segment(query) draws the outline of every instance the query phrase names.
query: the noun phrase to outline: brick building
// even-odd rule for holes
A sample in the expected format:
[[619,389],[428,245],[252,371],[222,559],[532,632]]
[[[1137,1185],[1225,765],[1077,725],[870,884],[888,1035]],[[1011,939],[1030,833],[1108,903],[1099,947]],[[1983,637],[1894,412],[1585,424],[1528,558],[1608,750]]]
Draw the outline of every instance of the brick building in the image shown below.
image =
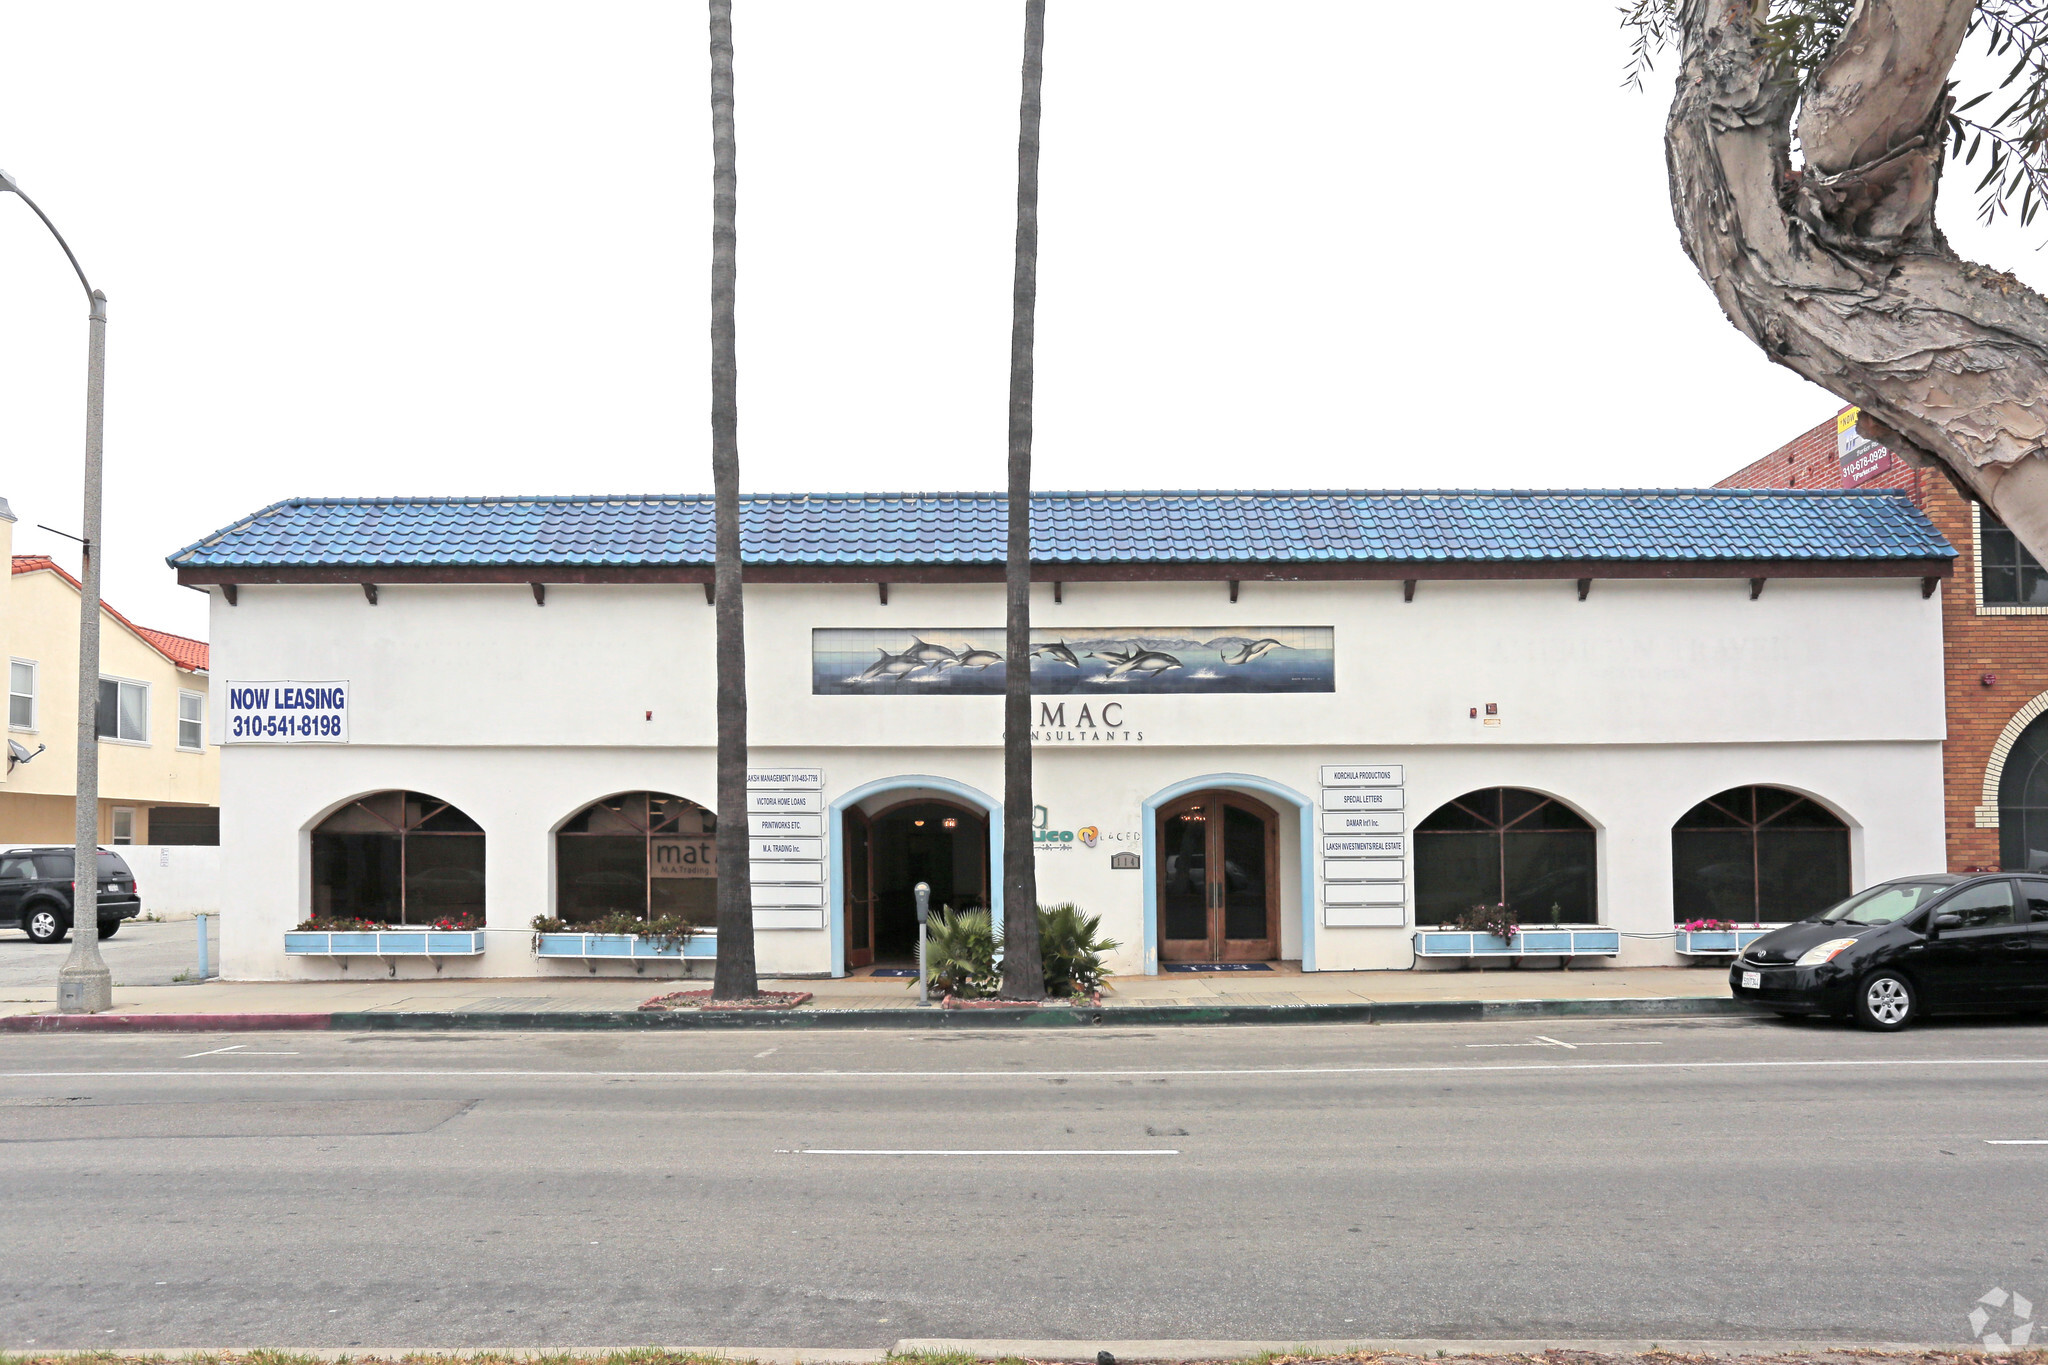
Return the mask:
[[2048,866],[2048,573],[1986,509],[1962,496],[1939,470],[1920,469],[1855,431],[1856,409],[1850,408],[1721,481],[1720,487],[1893,488],[1905,491],[1960,554],[1954,577],[1941,583],[1947,723],[1944,764],[1948,867],[1955,872]]

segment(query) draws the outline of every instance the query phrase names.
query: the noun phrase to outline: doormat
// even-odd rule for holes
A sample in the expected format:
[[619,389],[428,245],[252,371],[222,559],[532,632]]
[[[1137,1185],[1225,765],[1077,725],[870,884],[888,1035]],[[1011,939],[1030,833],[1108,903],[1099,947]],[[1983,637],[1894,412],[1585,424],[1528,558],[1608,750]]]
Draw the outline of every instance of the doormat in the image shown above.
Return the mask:
[[874,968],[868,974],[874,977],[916,977],[918,973],[917,968]]
[[1273,970],[1269,964],[1260,962],[1244,962],[1240,963],[1172,963],[1162,964],[1162,971],[1170,973],[1231,972],[1269,971]]

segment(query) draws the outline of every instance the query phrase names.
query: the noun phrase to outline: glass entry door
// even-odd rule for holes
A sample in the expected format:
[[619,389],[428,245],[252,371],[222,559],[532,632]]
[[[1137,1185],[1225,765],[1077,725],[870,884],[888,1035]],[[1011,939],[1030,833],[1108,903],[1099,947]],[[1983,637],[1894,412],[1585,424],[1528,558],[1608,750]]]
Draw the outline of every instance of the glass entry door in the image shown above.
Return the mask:
[[1160,811],[1158,837],[1158,900],[1160,954],[1163,961],[1259,961],[1278,957],[1278,822],[1273,810],[1254,800],[1234,792],[1208,791],[1183,799]]

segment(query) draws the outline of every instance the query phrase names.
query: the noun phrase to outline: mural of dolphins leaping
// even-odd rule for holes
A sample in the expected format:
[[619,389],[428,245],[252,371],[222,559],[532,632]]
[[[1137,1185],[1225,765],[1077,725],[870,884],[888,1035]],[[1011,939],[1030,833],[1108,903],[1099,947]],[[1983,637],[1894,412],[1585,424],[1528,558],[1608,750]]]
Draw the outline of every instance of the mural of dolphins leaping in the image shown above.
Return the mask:
[[855,678],[855,682],[894,681],[925,666],[907,654],[893,655],[878,647],[880,658]]
[[1063,640],[1040,645],[1032,649],[1031,658],[1044,657],[1059,663],[1063,663],[1076,668],[1080,667],[1079,660]]
[[977,647],[970,649],[956,657],[952,662],[956,666],[973,669],[985,668],[991,665],[1004,662],[1005,655],[994,651]]
[[959,662],[959,656],[952,650],[944,646],[932,644],[914,636],[912,646],[897,657],[913,660],[921,667],[929,667],[937,671]]
[[1276,649],[1285,648],[1280,641],[1268,637],[1251,642],[1243,646],[1234,656],[1226,652],[1222,652],[1223,661],[1235,665],[1242,665],[1257,659]]
[[1152,650],[1140,650],[1118,661],[1106,676],[1113,679],[1133,672],[1152,677],[1166,670],[1183,667],[1181,661],[1172,655]]

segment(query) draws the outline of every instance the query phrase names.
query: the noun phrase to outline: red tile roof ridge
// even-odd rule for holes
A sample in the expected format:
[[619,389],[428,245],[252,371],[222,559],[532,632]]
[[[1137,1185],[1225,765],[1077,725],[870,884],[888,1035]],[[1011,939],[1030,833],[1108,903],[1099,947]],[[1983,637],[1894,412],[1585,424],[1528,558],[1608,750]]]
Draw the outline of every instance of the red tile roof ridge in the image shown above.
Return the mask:
[[[103,610],[184,672],[208,672],[210,660],[210,645],[206,642],[138,625],[102,599]],[[81,589],[80,581],[47,555],[16,555],[12,557],[11,572],[17,574],[46,570],[54,572],[74,589]]]

